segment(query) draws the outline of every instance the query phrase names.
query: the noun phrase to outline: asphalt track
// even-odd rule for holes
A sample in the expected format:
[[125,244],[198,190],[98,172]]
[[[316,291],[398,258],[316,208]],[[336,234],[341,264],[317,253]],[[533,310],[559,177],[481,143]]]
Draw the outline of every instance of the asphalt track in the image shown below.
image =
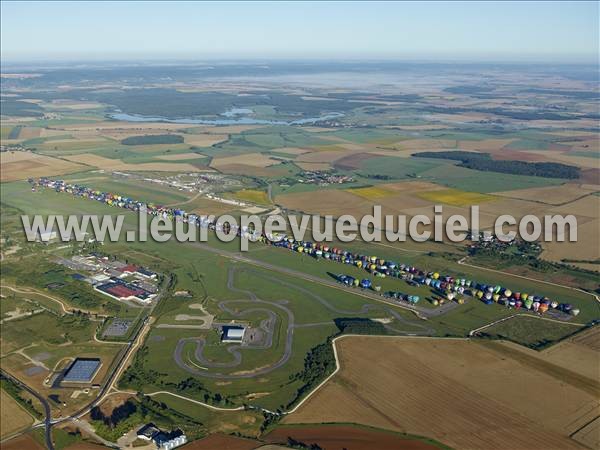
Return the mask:
[[[265,336],[263,343],[254,345],[231,345],[226,349],[232,356],[232,360],[227,362],[214,362],[204,358],[203,351],[206,342],[204,338],[183,338],[178,341],[173,356],[176,364],[185,371],[194,375],[207,378],[232,379],[252,378],[266,374],[283,366],[292,355],[293,333],[295,328],[301,328],[326,325],[334,322],[321,322],[296,324],[293,312],[285,304],[289,302],[285,300],[274,302],[259,299],[254,292],[234,287],[235,272],[242,271],[248,271],[248,269],[230,268],[228,272],[227,286],[230,291],[246,295],[248,299],[220,301],[218,305],[221,310],[237,317],[242,317],[251,312],[266,312],[269,317],[268,322],[271,326],[262,326]],[[365,314],[373,310],[379,310],[392,316],[397,322],[410,326],[411,330],[402,330],[388,324],[384,326],[394,333],[427,336],[435,334],[435,329],[424,323],[406,319],[395,310],[382,304],[366,304],[358,311],[346,310],[338,308],[322,297],[309,290],[291,283],[253,271],[253,275],[271,282],[303,293],[306,297],[318,302],[323,306],[333,312],[342,316],[350,315]],[[259,305],[269,306],[281,310],[287,317],[287,325],[284,351],[279,360],[272,364],[255,370],[233,373],[226,373],[211,371],[210,369],[226,368],[230,369],[239,366],[242,362],[241,347],[245,350],[266,350],[272,347],[275,322],[279,316],[270,309],[261,307]],[[193,356],[198,364],[192,361],[188,363],[185,359],[184,352],[186,345],[191,342],[196,343],[196,348]],[[240,312],[232,309],[227,305],[245,302],[257,306]]]
[[[335,281],[329,280],[300,271],[250,258],[238,252],[234,252],[213,247],[207,244],[199,243],[189,243],[198,248],[235,261],[242,262],[256,267],[260,267],[270,271],[289,275],[297,279],[303,279],[315,283],[328,286],[339,290],[344,291],[380,302],[411,311],[425,318],[436,317],[444,314],[459,306],[457,302],[448,302],[435,308],[429,308],[408,303],[389,299],[380,294],[370,291],[353,287],[349,287]],[[251,255],[251,251],[247,253]]]

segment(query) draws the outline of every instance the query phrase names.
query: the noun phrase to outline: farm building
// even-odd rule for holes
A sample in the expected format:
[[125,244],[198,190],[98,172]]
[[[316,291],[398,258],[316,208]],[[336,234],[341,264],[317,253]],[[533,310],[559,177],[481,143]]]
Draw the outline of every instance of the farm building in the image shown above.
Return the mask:
[[222,342],[242,342],[246,329],[245,327],[239,326],[222,326],[222,334],[221,338]]
[[169,432],[162,431],[152,423],[148,423],[139,429],[136,434],[138,438],[147,441],[152,441],[159,450],[169,450],[180,446],[187,443],[187,436],[180,430],[176,430]]
[[101,365],[101,360],[97,358],[76,358],[67,369],[64,374],[62,380],[63,383],[91,383],[94,377],[98,371]]

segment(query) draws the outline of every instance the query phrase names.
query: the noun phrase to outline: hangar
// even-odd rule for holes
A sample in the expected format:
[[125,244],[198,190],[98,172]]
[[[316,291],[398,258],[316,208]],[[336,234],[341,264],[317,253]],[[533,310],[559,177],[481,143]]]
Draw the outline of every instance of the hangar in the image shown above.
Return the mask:
[[65,383],[91,383],[101,365],[100,359],[96,358],[76,358],[71,364],[65,372],[61,382]]
[[245,327],[241,326],[222,326],[222,334],[221,338],[222,342],[242,342],[246,329]]

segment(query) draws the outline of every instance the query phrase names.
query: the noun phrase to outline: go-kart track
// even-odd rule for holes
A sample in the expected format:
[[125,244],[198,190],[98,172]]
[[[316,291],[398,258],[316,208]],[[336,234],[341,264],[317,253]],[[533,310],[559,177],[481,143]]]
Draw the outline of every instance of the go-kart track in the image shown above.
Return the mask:
[[[285,299],[274,302],[259,299],[252,291],[235,288],[234,283],[236,272],[249,269],[229,268],[227,286],[229,290],[246,295],[247,299],[238,299],[219,302],[218,307],[224,312],[240,318],[250,313],[259,311],[267,314],[269,318],[262,321],[260,329],[265,333],[265,337],[260,343],[244,345],[237,344],[228,346],[227,350],[232,356],[234,360],[227,362],[213,362],[204,357],[203,350],[206,343],[205,338],[183,338],[178,341],[173,356],[177,365],[184,370],[194,375],[208,378],[231,379],[251,378],[266,374],[283,366],[288,361],[292,354],[293,334],[295,328],[318,326],[332,323],[322,322],[296,324],[293,312],[286,305],[289,301]],[[323,298],[307,289],[286,282],[276,278],[267,276],[253,270],[253,275],[285,287],[290,287],[305,294],[307,300],[316,301],[334,313],[342,315],[351,315],[364,314],[373,310],[379,310],[392,316],[397,322],[409,325],[420,330],[405,330],[399,329],[389,324],[383,325],[393,333],[428,336],[434,334],[435,330],[419,321],[406,319],[393,309],[382,304],[365,304],[359,311],[350,311],[337,308]],[[248,350],[266,350],[272,347],[274,331],[278,317],[272,309],[278,309],[287,315],[288,323],[286,332],[284,352],[279,360],[272,364],[253,371],[246,371],[233,374],[209,370],[214,369],[233,368],[239,366],[242,362],[241,348]],[[197,344],[193,356],[195,362],[184,356],[184,351],[186,344],[191,342]],[[229,307],[230,304],[250,303],[251,308],[238,312]]]

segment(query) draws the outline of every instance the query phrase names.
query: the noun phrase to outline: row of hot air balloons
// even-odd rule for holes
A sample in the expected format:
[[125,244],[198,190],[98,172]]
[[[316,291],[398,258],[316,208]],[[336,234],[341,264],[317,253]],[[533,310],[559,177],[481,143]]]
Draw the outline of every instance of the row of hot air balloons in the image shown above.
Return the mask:
[[[445,276],[437,272],[428,272],[409,265],[386,260],[374,255],[365,255],[330,246],[325,243],[314,243],[310,241],[298,241],[283,234],[277,235],[260,235],[248,229],[232,229],[239,235],[252,236],[255,240],[294,251],[298,253],[307,254],[317,259],[322,258],[341,263],[353,265],[364,269],[376,277],[393,277],[428,286],[443,294],[447,300],[462,302],[462,295],[472,295],[487,304],[498,303],[517,308],[525,307],[541,314],[551,308],[558,309],[576,316],[580,311],[571,305],[551,301],[545,297],[533,296],[524,293],[514,292],[507,288],[482,284],[468,279]],[[80,185],[67,183],[61,180],[53,180],[46,178],[36,180],[28,179],[31,184],[45,187],[102,202],[109,205],[134,210],[145,208],[148,214],[170,218],[214,229],[223,226],[218,222],[209,222],[206,218],[177,209],[142,202],[120,195],[96,190]],[[361,287],[377,290],[367,278],[358,282]],[[418,297],[411,300],[407,296],[407,301],[418,303]]]

